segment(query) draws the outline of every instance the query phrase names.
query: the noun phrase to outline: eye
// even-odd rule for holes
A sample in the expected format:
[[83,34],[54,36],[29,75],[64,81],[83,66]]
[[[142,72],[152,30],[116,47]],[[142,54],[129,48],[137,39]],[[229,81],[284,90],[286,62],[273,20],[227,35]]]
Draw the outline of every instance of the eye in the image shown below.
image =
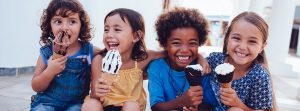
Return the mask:
[[181,43],[177,41],[173,41],[172,43],[171,41],[171,44],[177,46],[181,45]]
[[239,41],[240,39],[240,38],[236,36],[232,36],[231,39],[233,39],[235,41]]
[[63,22],[60,20],[54,20],[54,22],[53,20],[54,24],[59,25]]
[[71,20],[69,23],[70,25],[75,24],[78,22],[75,20]]
[[107,33],[108,33],[109,29],[108,28],[104,28],[104,32]]
[[189,46],[194,46],[192,47],[197,46],[198,48],[199,44],[199,43],[195,41],[193,42],[188,43],[191,45]]
[[251,44],[257,44],[257,41],[253,40],[252,40],[247,41]]
[[118,32],[123,31],[119,28],[116,28],[115,31]]

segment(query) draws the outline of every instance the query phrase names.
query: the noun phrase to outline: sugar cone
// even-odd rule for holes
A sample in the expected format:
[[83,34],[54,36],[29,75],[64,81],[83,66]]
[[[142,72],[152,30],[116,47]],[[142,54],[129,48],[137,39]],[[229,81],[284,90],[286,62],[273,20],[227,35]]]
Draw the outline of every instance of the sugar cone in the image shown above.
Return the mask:
[[53,51],[52,60],[54,60],[63,56],[63,55],[58,54],[54,52]]
[[[118,74],[110,74],[112,73],[103,72],[101,76],[101,78],[107,81],[108,85],[111,85],[109,86],[114,85],[112,84],[118,80],[117,75]],[[102,97],[100,99],[101,102],[104,102],[104,99],[106,98]]]
[[227,83],[220,83],[221,87],[224,88],[230,88],[231,86],[231,82]]
[[117,81],[117,74],[112,74],[104,72],[103,72],[101,76],[101,78],[102,78],[108,82],[108,85],[112,85],[113,83]]

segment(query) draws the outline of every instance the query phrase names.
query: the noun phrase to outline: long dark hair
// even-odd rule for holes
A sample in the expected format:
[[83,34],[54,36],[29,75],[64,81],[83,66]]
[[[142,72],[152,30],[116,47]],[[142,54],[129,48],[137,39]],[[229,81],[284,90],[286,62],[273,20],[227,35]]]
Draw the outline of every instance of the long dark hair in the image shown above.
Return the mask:
[[86,12],[83,8],[82,4],[79,1],[75,0],[52,0],[49,4],[48,6],[43,12],[42,16],[40,20],[41,25],[40,27],[42,31],[42,34],[40,38],[40,44],[47,45],[51,44],[54,37],[51,27],[51,18],[57,14],[56,12],[59,10],[58,15],[64,17],[68,17],[70,13],[67,13],[70,11],[74,13],[78,13],[80,18],[81,26],[78,39],[83,42],[87,42],[91,40],[92,36],[91,31],[92,29],[90,23],[90,19]]
[[[234,24],[240,20],[244,20],[252,24],[258,28],[262,35],[263,44],[265,44],[267,42],[268,36],[268,25],[265,21],[265,20],[255,13],[253,12],[243,12],[235,17],[230,24],[230,25],[227,29],[224,40],[223,53],[225,54],[227,53],[228,39],[233,28]],[[269,70],[268,65],[268,64],[264,49],[263,51],[256,57],[255,62],[260,63],[267,71],[270,75],[271,77],[271,74]],[[272,90],[272,102],[273,108],[269,110],[273,111],[276,111],[277,108],[275,98],[275,93],[273,87]],[[272,86],[273,84],[272,79],[270,79]]]
[[[125,19],[127,19],[132,29],[133,33],[138,33],[138,31],[139,31],[143,32],[141,34],[137,34],[139,37],[139,41],[134,44],[133,49],[131,54],[131,58],[134,60],[140,61],[145,60],[148,56],[147,52],[146,51],[146,47],[144,41],[145,29],[144,20],[141,14],[131,9],[122,8],[118,8],[113,10],[106,15],[104,21],[105,22],[107,18],[114,15],[119,14],[122,20],[125,22]],[[107,49],[105,49],[101,51],[100,54],[103,55],[107,52]]]

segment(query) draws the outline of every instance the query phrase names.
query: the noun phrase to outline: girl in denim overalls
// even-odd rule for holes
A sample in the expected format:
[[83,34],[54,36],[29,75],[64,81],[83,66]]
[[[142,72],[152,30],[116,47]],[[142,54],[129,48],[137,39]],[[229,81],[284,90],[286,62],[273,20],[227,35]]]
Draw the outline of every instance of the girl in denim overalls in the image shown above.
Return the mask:
[[[40,49],[40,55],[37,62],[35,73],[32,79],[32,89],[38,93],[36,95],[32,96],[31,111],[80,111],[83,101],[86,95],[88,95],[90,87],[90,67],[93,54],[95,48],[88,42],[91,38],[90,30],[91,30],[89,18],[87,14],[83,9],[82,5],[76,0],[52,0],[46,9],[45,9],[41,18],[41,25],[42,35],[40,40],[43,45]],[[68,43],[68,47],[65,51],[66,55],[53,60],[53,40],[60,36],[65,37],[65,36],[69,38]],[[65,32],[65,34],[61,33]]]

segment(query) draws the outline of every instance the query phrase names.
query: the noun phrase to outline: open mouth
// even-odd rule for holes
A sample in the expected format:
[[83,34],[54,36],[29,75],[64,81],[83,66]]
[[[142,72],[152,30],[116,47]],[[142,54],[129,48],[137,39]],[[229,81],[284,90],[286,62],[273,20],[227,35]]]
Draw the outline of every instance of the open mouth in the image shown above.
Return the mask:
[[107,42],[108,48],[111,49],[117,49],[119,45],[119,43],[115,42]]

